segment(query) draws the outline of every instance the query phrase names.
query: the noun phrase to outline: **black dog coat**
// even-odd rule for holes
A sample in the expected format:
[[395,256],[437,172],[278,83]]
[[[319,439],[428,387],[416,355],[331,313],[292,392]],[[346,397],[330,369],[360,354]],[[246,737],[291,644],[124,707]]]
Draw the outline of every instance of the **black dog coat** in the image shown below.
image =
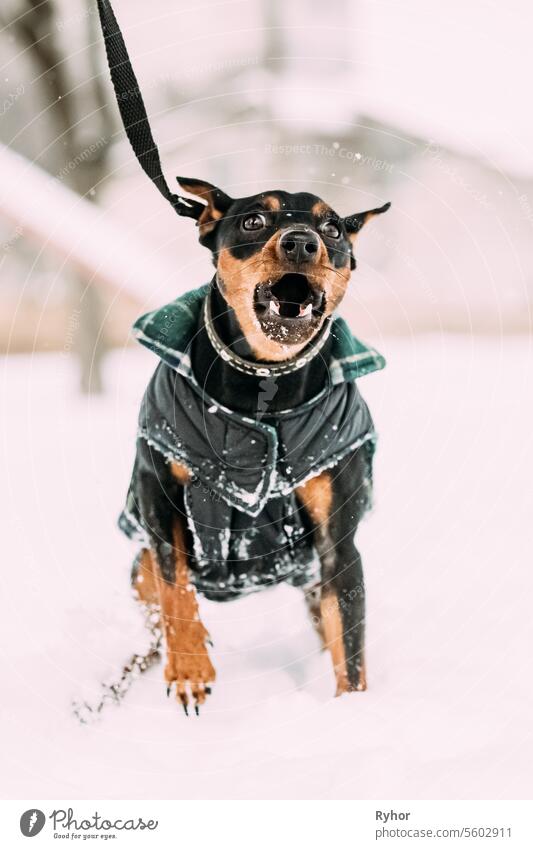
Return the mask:
[[[334,467],[344,456],[364,445],[368,469],[362,499],[366,507],[370,503],[372,458],[376,437],[370,413],[356,386],[354,378],[383,367],[385,359],[353,337],[344,321],[338,317],[331,323],[332,351],[328,367],[329,381],[313,399],[293,409],[254,419],[221,406],[205,393],[194,377],[189,354],[191,341],[202,321],[202,306],[210,287],[204,286],[137,320],[133,331],[139,341],[159,355],[160,362],[144,396],[140,412],[138,436],[166,458],[188,468],[192,480],[183,488],[188,527],[192,535],[191,577],[200,593],[215,600],[227,600],[284,580],[298,586],[314,579],[317,563],[314,547],[312,529],[295,496],[295,488],[324,470]],[[148,528],[139,508],[138,483],[134,469],[125,508],[119,519],[121,530],[148,547]]]

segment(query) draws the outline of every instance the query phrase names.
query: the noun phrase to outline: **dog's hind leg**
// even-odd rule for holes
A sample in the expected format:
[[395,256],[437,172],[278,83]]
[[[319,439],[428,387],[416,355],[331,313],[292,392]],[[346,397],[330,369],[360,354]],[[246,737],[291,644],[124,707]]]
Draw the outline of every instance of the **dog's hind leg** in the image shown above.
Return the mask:
[[159,607],[159,596],[156,573],[154,567],[154,561],[151,553],[149,549],[142,549],[139,554],[134,563],[132,571],[132,586],[139,600],[148,607]]
[[304,588],[306,606],[314,628],[322,644],[322,649],[326,649],[326,644],[321,612],[321,583],[317,583],[312,586]]

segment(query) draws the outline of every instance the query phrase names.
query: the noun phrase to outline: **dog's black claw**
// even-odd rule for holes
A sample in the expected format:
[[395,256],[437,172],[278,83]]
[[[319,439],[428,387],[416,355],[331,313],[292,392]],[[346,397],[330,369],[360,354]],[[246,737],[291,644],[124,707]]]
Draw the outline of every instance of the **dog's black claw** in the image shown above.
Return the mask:
[[199,716],[200,714],[199,705],[197,704],[195,704],[194,709],[196,715]]
[[206,641],[209,646],[213,648],[214,646],[214,644],[211,638],[207,638],[207,640]]
[[166,691],[167,697],[169,697],[171,693],[171,685],[167,685],[167,687]]
[[211,687],[207,687],[206,685],[205,690],[206,695],[210,695],[212,691],[211,692]]
[[186,704],[184,703],[182,703],[182,705],[185,715],[188,716],[188,708]]

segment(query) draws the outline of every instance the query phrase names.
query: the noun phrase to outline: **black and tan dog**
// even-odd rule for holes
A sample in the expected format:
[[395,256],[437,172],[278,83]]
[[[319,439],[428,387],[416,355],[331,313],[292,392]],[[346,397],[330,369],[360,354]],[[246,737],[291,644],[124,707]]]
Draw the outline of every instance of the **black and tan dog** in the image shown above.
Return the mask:
[[[223,600],[287,580],[304,588],[315,625],[332,657],[338,694],[365,689],[364,634],[365,601],[362,566],[353,538],[369,499],[374,432],[371,418],[352,378],[378,366],[375,352],[357,348],[344,323],[332,317],[346,292],[355,261],[353,249],[358,232],[371,217],[387,210],[390,204],[343,218],[315,194],[270,191],[236,200],[206,181],[178,178],[181,188],[195,199],[182,199],[168,192],[124,45],[108,3],[99,1],[113,79],[128,135],[141,164],[179,213],[197,220],[200,243],[211,251],[216,272],[211,285],[137,322],[137,337],[162,358],[148,389],[142,406],[133,479],[120,525],[131,536],[137,530],[142,543],[132,577],[141,601],[159,610],[167,654],[165,680],[186,710],[191,700],[196,709],[204,702],[216,675],[208,653],[208,633],[201,620],[196,593]],[[135,91],[137,113],[126,115],[124,105]],[[130,127],[142,124],[149,141],[134,138]],[[125,81],[116,75],[126,67],[130,75]],[[318,553],[319,575],[311,569]],[[130,85],[130,97],[119,97]]]
[[[257,421],[260,406],[262,422],[276,428],[281,411],[305,409],[328,386],[328,398],[338,407],[331,390],[330,369],[333,340],[330,333],[319,349],[314,340],[323,339],[333,312],[343,299],[354,264],[353,243],[360,228],[372,216],[385,210],[387,206],[343,219],[314,194],[274,191],[236,200],[203,181],[179,179],[183,189],[206,202],[197,207],[200,241],[212,251],[217,274],[205,298],[209,303],[208,323],[203,313],[189,348],[192,374],[206,396],[225,409]],[[142,412],[131,500],[138,524],[146,531],[148,544],[143,550],[133,579],[142,601],[160,607],[167,649],[166,681],[174,685],[182,703],[202,704],[215,675],[207,650],[207,632],[199,616],[195,586],[213,598],[227,598],[222,588],[228,583],[227,563],[219,563],[219,550],[203,565],[194,546],[194,526],[205,517],[195,514],[195,503],[186,503],[186,493],[201,473],[189,458],[190,421],[183,418],[184,399],[170,364],[162,363],[148,393],[148,402],[161,414],[160,394],[166,393],[164,417],[186,444],[175,448],[147,432],[147,420],[154,420],[154,409]],[[368,499],[369,443],[358,431],[347,454],[338,443],[324,470],[313,476],[313,461],[306,467],[302,484],[294,486],[295,508],[274,491],[286,507],[285,524],[296,508],[305,537],[311,535],[322,566],[318,583],[305,589],[315,623],[332,655],[338,693],[366,688],[364,658],[364,590],[360,555],[354,545],[354,535]],[[253,573],[258,585],[270,585],[278,579],[272,569],[284,556],[283,540],[270,539],[258,565],[247,550],[238,555],[232,598],[246,591],[245,582],[238,584],[238,576]],[[346,413],[351,425],[366,407],[359,396],[350,400]],[[275,374],[275,391],[265,392],[265,376],[277,366],[286,370]],[[327,431],[326,398],[317,405],[320,425]],[[362,424],[363,436],[373,435],[369,417]],[[294,580],[299,557],[295,553],[293,567],[286,576]],[[220,517],[208,515],[212,533]],[[242,443],[241,458],[246,464],[248,447]],[[267,516],[270,532],[276,519]],[[307,354],[308,362],[293,368]],[[212,583],[201,580],[207,573]]]

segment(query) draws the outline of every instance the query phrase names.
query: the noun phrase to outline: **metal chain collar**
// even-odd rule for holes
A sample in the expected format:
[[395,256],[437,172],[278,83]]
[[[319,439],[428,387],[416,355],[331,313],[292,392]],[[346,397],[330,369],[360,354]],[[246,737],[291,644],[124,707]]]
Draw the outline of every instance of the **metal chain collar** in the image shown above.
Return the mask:
[[212,316],[210,298],[209,293],[204,300],[204,322],[209,339],[213,347],[219,356],[237,370],[248,375],[260,377],[272,377],[290,374],[302,368],[310,362],[320,351],[329,337],[331,326],[331,318],[327,317],[315,340],[297,357],[288,361],[268,364],[247,360],[241,357],[224,344],[215,329]]

